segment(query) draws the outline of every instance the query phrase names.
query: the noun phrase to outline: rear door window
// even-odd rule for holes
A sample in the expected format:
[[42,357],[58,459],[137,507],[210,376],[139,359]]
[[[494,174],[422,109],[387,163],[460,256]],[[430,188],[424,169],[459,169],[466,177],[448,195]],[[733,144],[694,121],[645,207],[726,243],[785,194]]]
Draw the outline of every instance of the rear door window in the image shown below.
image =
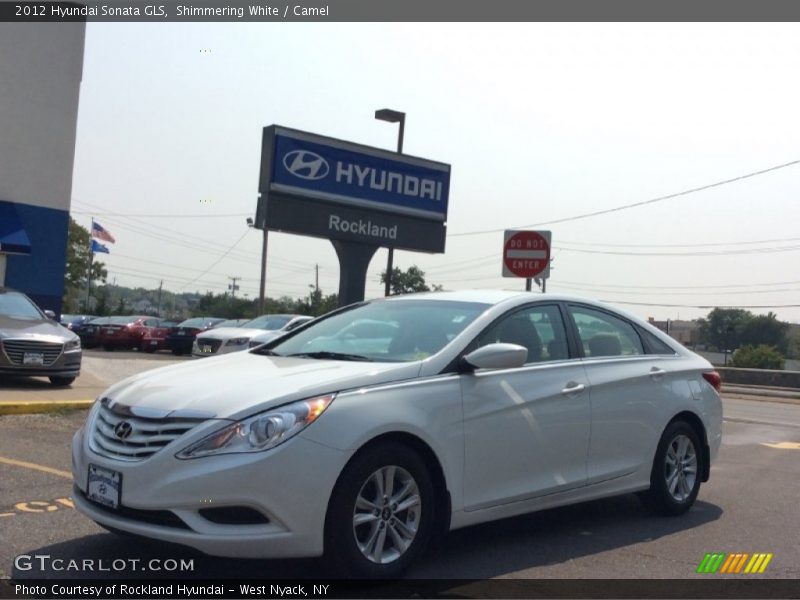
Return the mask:
[[645,351],[641,340],[634,326],[626,321],[603,311],[581,306],[569,306],[569,311],[576,326],[585,357],[590,358],[598,357],[643,355]]

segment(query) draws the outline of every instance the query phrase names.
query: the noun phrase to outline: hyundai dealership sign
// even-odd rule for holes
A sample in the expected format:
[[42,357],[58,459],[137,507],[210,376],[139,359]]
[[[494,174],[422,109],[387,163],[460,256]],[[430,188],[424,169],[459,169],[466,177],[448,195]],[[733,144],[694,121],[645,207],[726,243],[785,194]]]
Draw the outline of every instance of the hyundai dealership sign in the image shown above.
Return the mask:
[[435,252],[444,250],[450,178],[450,165],[277,126],[264,128],[260,187],[261,197],[256,219],[258,227],[389,247]]

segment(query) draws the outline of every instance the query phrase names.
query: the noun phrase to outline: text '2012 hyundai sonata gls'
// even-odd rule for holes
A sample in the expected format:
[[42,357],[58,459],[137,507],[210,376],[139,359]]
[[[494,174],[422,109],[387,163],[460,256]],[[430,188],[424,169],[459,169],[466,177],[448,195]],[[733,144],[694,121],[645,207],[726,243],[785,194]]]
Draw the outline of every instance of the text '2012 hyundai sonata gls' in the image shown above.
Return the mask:
[[595,302],[564,296],[506,292],[470,291],[411,295],[365,302],[335,311],[255,350],[148,371],[112,386],[98,399],[73,444],[74,499],[78,510],[108,528],[191,546],[211,555],[266,558],[329,555],[343,573],[365,577],[396,576],[419,556],[435,533],[527,512],[633,491],[656,513],[680,515],[693,504],[721,443],[720,381],[710,364],[643,321]]

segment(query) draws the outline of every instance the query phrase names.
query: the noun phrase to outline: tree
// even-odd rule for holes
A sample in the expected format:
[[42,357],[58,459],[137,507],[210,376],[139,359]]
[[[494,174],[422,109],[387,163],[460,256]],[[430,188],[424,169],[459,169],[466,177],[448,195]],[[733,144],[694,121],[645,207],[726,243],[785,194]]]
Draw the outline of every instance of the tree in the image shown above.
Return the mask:
[[[432,288],[428,286],[425,280],[425,273],[415,265],[412,265],[407,271],[403,271],[398,267],[393,268],[392,273],[390,289],[392,295],[419,292],[432,291],[430,290],[439,291],[443,287],[435,284]],[[386,280],[386,271],[384,270],[381,274],[380,282],[385,284]]]
[[334,294],[324,295],[321,290],[312,285],[308,300],[299,300],[296,304],[296,311],[299,313],[312,316],[319,316],[330,312],[338,307],[338,294]]
[[109,297],[108,291],[105,287],[97,289],[97,301],[92,313],[98,316],[107,316],[110,314]]
[[[87,270],[91,254],[90,246],[91,238],[89,230],[79,225],[70,216],[66,254],[66,263],[64,280],[65,284],[63,302],[64,312],[75,311],[79,310],[80,303],[85,302],[85,295],[81,295],[83,290],[85,294]],[[104,263],[95,260],[92,265],[91,276],[93,281],[106,282],[107,272]]]
[[774,347],[781,355],[786,355],[789,349],[789,340],[787,335],[789,328],[789,324],[784,322],[779,321],[774,313],[770,312],[766,315],[760,315],[750,318],[743,326],[740,335],[740,343],[753,346],[762,345]]
[[737,349],[732,358],[731,366],[739,368],[750,368],[780,370],[784,369],[784,358],[776,348],[763,344],[756,346],[748,345],[744,345]]
[[120,297],[117,305],[113,312],[114,315],[125,315],[129,314],[128,308],[127,308],[123,297]]
[[720,351],[737,348],[740,344],[740,336],[744,325],[754,316],[749,311],[738,309],[728,309],[716,308],[711,311],[706,319],[701,319],[699,338],[701,342]]

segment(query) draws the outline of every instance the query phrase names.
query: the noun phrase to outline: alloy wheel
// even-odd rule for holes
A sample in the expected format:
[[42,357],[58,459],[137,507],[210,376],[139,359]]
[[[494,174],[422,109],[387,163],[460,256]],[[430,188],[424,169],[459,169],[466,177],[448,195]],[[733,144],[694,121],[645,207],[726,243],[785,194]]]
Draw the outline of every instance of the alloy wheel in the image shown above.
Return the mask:
[[665,478],[668,492],[675,501],[683,503],[690,497],[697,481],[697,468],[698,464],[695,446],[688,436],[681,434],[675,437],[668,445],[665,457]]
[[390,563],[401,557],[409,548],[417,535],[420,522],[422,505],[418,484],[409,472],[399,466],[389,465],[376,470],[368,477],[358,493],[353,511],[352,526],[357,546],[363,555],[373,563],[382,564]]

